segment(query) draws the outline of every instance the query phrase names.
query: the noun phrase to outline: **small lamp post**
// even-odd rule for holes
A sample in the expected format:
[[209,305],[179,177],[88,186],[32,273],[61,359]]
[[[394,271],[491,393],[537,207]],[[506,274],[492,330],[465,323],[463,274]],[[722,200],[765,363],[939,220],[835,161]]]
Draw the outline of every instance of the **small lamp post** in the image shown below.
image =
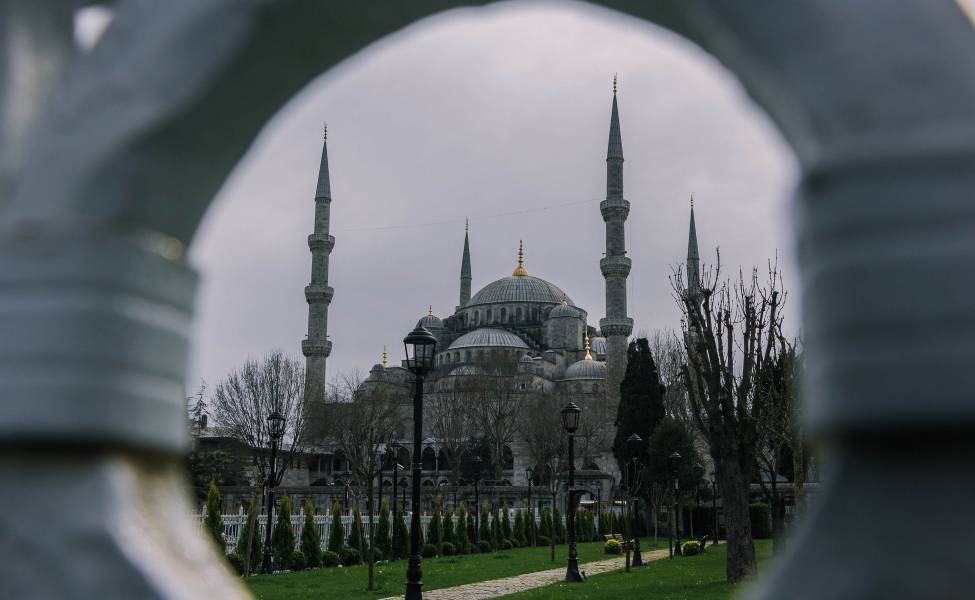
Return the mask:
[[527,501],[528,507],[528,515],[529,521],[527,525],[528,527],[528,539],[529,543],[533,548],[535,545],[535,537],[534,533],[535,529],[535,524],[534,509],[532,503],[532,490],[534,475],[533,467],[529,466],[525,469],[525,473],[528,485],[528,497]]
[[479,483],[481,478],[482,460],[480,456],[476,456],[472,459],[473,471],[473,475],[475,494],[475,543],[479,545],[480,539],[480,528],[481,530],[480,516]]
[[432,368],[437,339],[425,328],[418,326],[403,339],[408,368],[415,376],[415,389],[413,418],[414,424],[414,447],[412,461],[413,478],[412,487],[412,501],[410,555],[407,572],[406,592],[405,596],[406,600],[422,600],[422,573],[419,541],[420,527],[420,504],[422,465],[422,414],[424,377]]
[[643,442],[642,438],[634,432],[626,441],[629,446],[632,454],[632,474],[630,479],[631,499],[631,529],[633,533],[634,540],[632,566],[643,566],[639,532],[636,529],[635,519],[638,514],[639,498],[638,494],[641,487],[640,474],[641,465],[639,457]]
[[710,482],[712,487],[712,501],[713,523],[714,528],[713,533],[713,544],[717,544],[719,537],[719,523],[716,505],[716,476],[713,470],[709,475]]
[[574,433],[578,428],[581,409],[575,403],[570,402],[561,409],[562,424],[568,435],[568,460],[569,474],[566,515],[567,523],[566,523],[568,547],[568,553],[567,568],[565,582],[579,582],[584,581],[579,570],[576,550],[575,527],[575,510],[574,449]]
[[674,523],[671,534],[672,548],[671,556],[681,554],[680,545],[680,540],[678,528],[679,518],[679,480],[678,476],[679,462],[682,456],[676,451],[669,455],[669,459],[674,483],[674,502],[673,507]]
[[267,510],[263,558],[261,572],[267,574],[272,573],[271,543],[274,497],[274,488],[277,484],[276,462],[279,439],[283,436],[285,425],[285,418],[281,413],[275,410],[267,416],[271,445],[270,466],[266,482],[267,492]]

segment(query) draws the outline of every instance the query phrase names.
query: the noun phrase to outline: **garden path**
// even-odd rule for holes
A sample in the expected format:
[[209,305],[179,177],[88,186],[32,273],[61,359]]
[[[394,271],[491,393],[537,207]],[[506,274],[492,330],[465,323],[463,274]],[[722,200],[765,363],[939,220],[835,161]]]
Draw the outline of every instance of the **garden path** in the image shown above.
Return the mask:
[[[423,592],[424,600],[479,600],[498,597],[563,581],[565,574],[565,565],[559,568],[535,572],[504,578]],[[625,567],[625,557],[619,556],[614,558],[581,564],[579,569],[589,576],[621,569]],[[643,558],[645,562],[661,559],[667,556],[668,549],[643,552]],[[402,596],[394,596],[382,600],[396,600]]]

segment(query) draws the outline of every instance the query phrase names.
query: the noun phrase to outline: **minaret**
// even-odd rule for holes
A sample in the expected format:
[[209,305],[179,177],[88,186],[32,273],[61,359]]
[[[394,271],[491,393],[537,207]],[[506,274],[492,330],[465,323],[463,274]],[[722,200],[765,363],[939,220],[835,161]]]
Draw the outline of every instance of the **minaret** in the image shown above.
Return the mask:
[[467,304],[471,298],[471,284],[472,280],[469,243],[469,223],[465,223],[465,235],[460,278],[460,290],[458,310]]
[[323,146],[315,198],[314,232],[308,236],[308,245],[312,255],[311,282],[305,288],[305,296],[309,307],[307,336],[302,342],[302,352],[306,358],[305,373],[305,391],[304,396],[306,407],[325,401],[326,379],[326,359],[330,355],[332,344],[327,338],[327,324],[328,310],[334,291],[328,284],[329,257],[334,245],[334,238],[329,233],[331,195],[327,151],[327,128],[324,133]]
[[687,284],[686,288],[688,297],[697,299],[701,293],[700,274],[700,263],[694,214],[693,199],[693,194],[691,197],[691,206],[688,245],[686,264]]
[[606,255],[600,262],[600,268],[605,280],[606,306],[606,317],[600,320],[600,331],[607,341],[608,399],[615,405],[619,400],[619,389],[626,367],[628,338],[632,331],[633,321],[627,314],[627,278],[631,268],[631,260],[626,256],[625,241],[625,222],[629,213],[630,204],[623,196],[623,154],[618,110],[616,77],[614,75],[612,108],[607,157],[607,197],[599,206],[606,228]]

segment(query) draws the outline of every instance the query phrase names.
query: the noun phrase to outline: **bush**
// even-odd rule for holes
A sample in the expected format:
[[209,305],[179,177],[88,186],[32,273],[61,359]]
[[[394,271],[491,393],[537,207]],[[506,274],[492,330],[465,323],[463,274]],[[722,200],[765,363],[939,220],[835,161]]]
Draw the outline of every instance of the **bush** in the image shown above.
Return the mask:
[[492,551],[492,546],[489,541],[484,540],[480,540],[477,545],[478,551],[481,553],[488,553]]
[[336,552],[330,551],[324,551],[321,556],[321,562],[323,567],[331,568],[339,565],[340,561],[340,557]]
[[771,538],[771,514],[769,505],[762,503],[749,504],[749,513],[753,538],[758,539],[764,539]]
[[681,547],[682,555],[685,556],[692,556],[701,554],[701,549],[700,542],[696,540],[690,540],[683,543]]
[[430,544],[424,544],[421,549],[421,557],[426,558],[432,558],[436,557],[438,553],[436,545]]
[[480,552],[479,548],[474,544],[469,544],[468,547],[468,554],[475,555],[475,554],[479,554]]
[[298,571],[303,570],[308,567],[306,558],[303,552],[299,550],[292,553],[288,567],[293,571]]
[[244,560],[240,556],[234,553],[227,556],[228,563],[229,563],[233,571],[238,575],[243,575],[244,571]]
[[500,549],[503,550],[511,550],[514,546],[511,540],[505,539],[501,541],[500,545]]
[[451,556],[456,555],[457,551],[453,543],[449,542],[443,542],[440,551],[442,556]]
[[343,549],[340,555],[340,560],[342,565],[348,567],[360,564],[362,561],[361,555],[357,549],[349,547]]
[[618,555],[623,552],[623,548],[622,543],[618,540],[614,539],[610,539],[605,542],[603,550],[605,554]]
[[539,535],[537,538],[537,545],[541,547],[546,547],[551,545],[551,539],[547,536],[543,535]]

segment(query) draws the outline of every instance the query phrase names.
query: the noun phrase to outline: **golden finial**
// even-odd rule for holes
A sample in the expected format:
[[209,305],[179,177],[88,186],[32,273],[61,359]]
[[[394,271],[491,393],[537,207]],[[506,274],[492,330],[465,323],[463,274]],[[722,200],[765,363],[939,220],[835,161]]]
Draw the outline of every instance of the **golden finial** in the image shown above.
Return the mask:
[[617,92],[617,75],[618,74],[614,73],[613,84],[613,92],[615,96]]
[[591,354],[590,339],[586,331],[584,338],[584,343],[585,355],[584,360],[588,361],[592,361],[593,359]]
[[690,201],[691,209],[693,209],[694,205],[694,196],[693,191],[690,195]]
[[388,367],[388,357],[387,348],[384,344],[384,348],[382,356],[382,361],[383,367],[384,369]]
[[428,312],[428,316],[432,316],[433,314],[432,309],[432,305],[429,305]]
[[323,125],[323,140],[327,140],[327,122],[324,122]]
[[513,276],[528,276],[528,272],[524,267],[524,249],[523,240],[520,240],[519,246],[518,257],[518,261],[517,266],[513,273]]

